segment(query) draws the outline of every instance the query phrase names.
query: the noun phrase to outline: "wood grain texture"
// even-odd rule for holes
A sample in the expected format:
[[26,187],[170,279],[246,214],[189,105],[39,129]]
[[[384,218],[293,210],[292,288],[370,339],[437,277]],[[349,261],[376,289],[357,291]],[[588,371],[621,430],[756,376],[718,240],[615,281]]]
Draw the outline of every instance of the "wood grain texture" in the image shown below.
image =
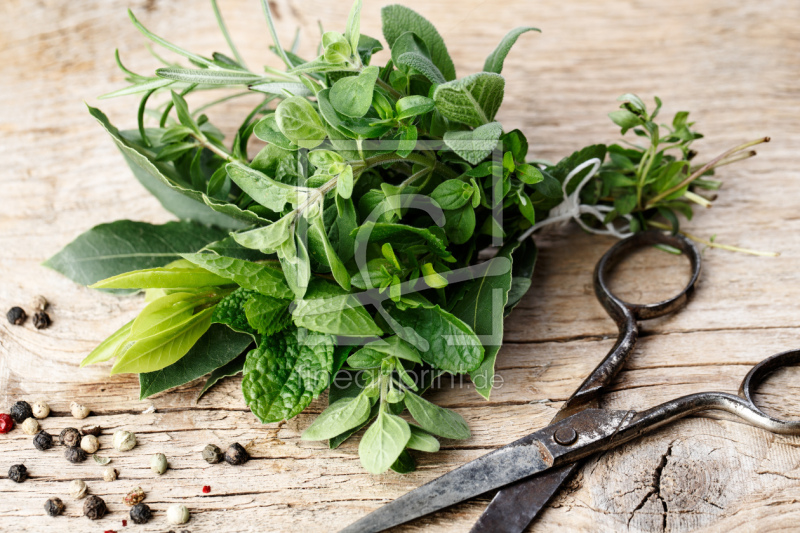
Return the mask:
[[[503,384],[486,403],[466,384],[445,385],[434,394],[436,401],[463,414],[475,435],[465,442],[443,442],[443,453],[420,456],[415,474],[370,476],[360,467],[354,442],[332,451],[298,438],[324,404],[318,401],[294,420],[262,427],[245,407],[235,379],[227,381],[194,404],[202,380],[142,402],[135,377],[108,377],[108,365],[78,370],[81,357],[143,307],[141,299],[92,293],[39,264],[92,225],[124,218],[160,223],[171,218],[136,181],[82,104],[123,84],[111,56],[116,46],[129,68],[146,73],[157,66],[124,13],[129,6],[152,31],[200,53],[226,49],[207,4],[193,1],[7,0],[0,3],[1,88],[0,93],[0,306],[4,310],[41,292],[52,302],[53,327],[42,331],[0,322],[0,408],[18,399],[47,398],[54,411],[41,425],[52,433],[77,423],[68,416],[69,401],[78,400],[93,409],[91,421],[103,425],[102,451],[122,473],[116,482],[104,482],[97,464],[68,465],[58,449],[38,453],[20,430],[0,437],[0,470],[24,461],[33,478],[21,485],[0,478],[0,531],[118,531],[127,513],[120,496],[141,484],[156,515],[147,526],[131,526],[137,531],[166,531],[165,508],[180,501],[193,511],[188,531],[332,531],[431,479],[544,425],[612,344],[616,328],[592,296],[591,268],[613,241],[584,235],[571,227],[536,236],[541,252],[532,289],[506,324],[507,343],[497,359]],[[797,147],[800,143],[800,4],[793,0],[707,2],[688,0],[656,3],[637,0],[553,1],[414,0],[406,3],[433,21],[444,37],[461,76],[476,71],[509,28],[524,24],[543,28],[543,34],[524,34],[505,63],[506,97],[498,119],[527,133],[533,156],[555,160],[588,143],[614,141],[618,133],[605,116],[624,91],[663,98],[665,115],[687,108],[709,139],[696,143],[702,158],[763,134],[773,138],[756,159],[720,171],[725,184],[713,209],[699,213],[685,228],[729,244],[783,252],[780,258],[761,258],[708,250],[697,295],[682,313],[647,323],[638,350],[603,402],[611,408],[643,408],[681,394],[711,389],[734,392],[749,366],[771,354],[800,345],[800,227]],[[800,438],[773,435],[712,412],[682,421],[592,460],[547,509],[530,531],[795,531],[800,517]],[[302,30],[301,54],[312,55],[319,18],[329,29],[344,28],[349,2],[274,0],[280,36],[288,42],[297,26]],[[654,299],[680,284],[687,269],[661,253],[633,258],[616,286],[632,299]],[[257,1],[219,0],[228,23],[249,63],[274,62]],[[489,500],[483,497],[398,529],[403,531],[466,532]],[[770,410],[800,413],[798,374],[788,370],[771,378],[758,397]],[[113,512],[95,524],[80,516],[81,503],[65,497],[69,480],[85,478],[92,493],[104,497]],[[245,466],[207,465],[198,454],[207,442],[225,445],[235,440],[247,445],[254,459]],[[102,109],[120,126],[134,125],[134,101],[122,99],[102,102]],[[120,427],[138,432],[140,446],[122,455],[110,447],[111,434]],[[242,100],[211,115],[228,132],[249,104]],[[379,2],[365,2],[363,32],[380,37]],[[167,455],[173,468],[159,478],[148,469],[150,455],[160,451]],[[53,519],[43,513],[44,500],[60,495],[68,505],[64,517]]]

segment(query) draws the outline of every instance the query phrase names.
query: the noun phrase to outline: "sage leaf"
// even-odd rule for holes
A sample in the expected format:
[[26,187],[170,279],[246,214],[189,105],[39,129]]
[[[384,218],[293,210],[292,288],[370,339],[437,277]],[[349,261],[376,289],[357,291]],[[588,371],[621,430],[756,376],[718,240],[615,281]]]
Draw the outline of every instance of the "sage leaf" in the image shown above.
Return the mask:
[[442,38],[433,25],[423,17],[407,7],[400,5],[391,5],[381,8],[383,36],[391,48],[399,36],[408,31],[412,32],[422,39],[430,52],[433,62],[443,75],[446,80],[453,80],[456,76],[455,67]]
[[81,361],[80,366],[81,367],[106,361],[112,358],[118,349],[127,339],[134,321],[132,320],[124,325],[98,345],[88,356]]
[[421,54],[416,52],[406,52],[398,57],[397,64],[406,67],[421,74],[433,84],[438,85],[446,83],[446,79],[435,65],[428,58]]
[[158,393],[190,382],[231,362],[244,352],[252,343],[252,337],[234,331],[222,324],[213,324],[209,328],[183,357],[174,363],[154,372],[147,372],[139,374],[140,390],[140,400]]
[[501,73],[505,59],[513,46],[516,42],[519,36],[527,32],[533,31],[542,32],[538,28],[530,27],[519,27],[510,31],[501,41],[496,48],[487,58],[484,65],[483,70],[487,72]]
[[481,72],[471,75],[464,78],[437,86],[433,95],[437,110],[445,117],[450,120],[463,123],[473,127],[481,126],[492,121],[502,102],[503,98],[505,82],[503,77],[498,74]]
[[295,234],[285,241],[278,251],[279,257],[286,281],[296,298],[303,298],[306,292],[311,276],[311,270],[310,261],[307,248],[303,240]]
[[435,367],[454,374],[469,372],[478,368],[483,360],[484,349],[480,341],[470,327],[457,317],[445,311],[437,305],[429,308],[420,307],[403,310],[393,309],[390,313],[391,317],[407,330],[411,330],[428,345],[422,346],[410,338],[405,338],[406,332],[396,331],[397,335],[403,337],[420,351],[422,359]]
[[492,123],[482,125],[471,131],[449,131],[444,134],[443,140],[447,146],[472,165],[476,165],[489,156],[496,147],[502,133],[502,125],[498,122],[490,122]]
[[343,398],[332,404],[316,418],[312,424],[302,433],[301,440],[327,440],[343,433],[366,422],[370,413],[371,405],[367,396],[360,395],[353,399]]
[[214,308],[208,308],[198,313],[182,323],[171,327],[153,335],[136,341],[117,360],[111,370],[111,374],[152,372],[173,364],[186,354],[211,325],[211,315]]
[[230,280],[242,287],[262,294],[279,298],[290,299],[292,294],[280,270],[265,264],[260,264],[234,258],[205,253],[198,253],[194,254],[182,254],[183,258],[206,270],[219,276]]
[[356,0],[353,4],[350,11],[346,27],[345,36],[346,39],[350,45],[352,51],[354,52],[358,50],[360,41],[360,21],[361,17],[360,13],[362,5],[362,0]]
[[264,337],[257,348],[249,352],[243,369],[242,390],[247,405],[262,423],[276,422],[294,417],[299,413],[330,384],[330,373],[332,369],[335,340],[332,336],[315,334],[305,335],[294,328],[289,328],[271,337]]
[[375,421],[364,434],[359,445],[359,454],[362,466],[369,472],[373,474],[379,474],[388,470],[401,454],[410,438],[411,432],[408,423],[398,416],[381,411]]
[[344,265],[329,240],[323,224],[322,218],[318,217],[310,227],[309,237],[311,237],[313,232],[315,238],[321,241],[324,251],[326,261],[335,279],[344,290],[349,291],[351,286],[350,277]]
[[276,118],[278,126],[283,134],[298,146],[309,149],[315,148],[324,141],[327,134],[323,122],[316,110],[305,98],[298,96],[293,96],[282,101],[276,109]]
[[371,107],[373,93],[378,74],[380,69],[375,66],[365,68],[359,75],[342,78],[335,82],[330,91],[330,102],[337,111],[347,116],[356,118],[363,117]]
[[465,439],[470,438],[471,434],[467,423],[462,416],[451,410],[440,407],[418,396],[410,391],[406,391],[405,404],[414,420],[427,432],[441,437],[453,439]]

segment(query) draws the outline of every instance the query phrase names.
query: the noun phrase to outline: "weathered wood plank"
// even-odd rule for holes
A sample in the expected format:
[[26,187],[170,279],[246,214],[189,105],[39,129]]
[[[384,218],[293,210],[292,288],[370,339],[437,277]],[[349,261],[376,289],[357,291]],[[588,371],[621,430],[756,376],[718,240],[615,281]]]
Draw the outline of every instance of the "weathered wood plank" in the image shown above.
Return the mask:
[[[419,456],[420,469],[411,475],[367,476],[359,466],[355,442],[332,451],[298,436],[324,404],[320,400],[295,420],[261,427],[244,406],[236,379],[226,381],[195,405],[200,382],[139,402],[136,379],[107,376],[108,366],[78,370],[77,363],[90,349],[141,309],[141,299],[101,296],[38,265],[88,227],[123,217],[161,223],[171,218],[136,182],[80,103],[122,84],[110,53],[118,46],[127,66],[146,73],[156,65],[124,15],[125,2],[7,0],[0,5],[0,46],[4,87],[0,94],[0,191],[0,301],[6,308],[43,292],[52,302],[53,327],[43,331],[0,324],[0,408],[19,398],[48,398],[55,413],[41,424],[52,433],[75,423],[66,412],[72,399],[88,404],[105,430],[100,443],[122,475],[113,483],[102,482],[97,464],[69,465],[57,449],[40,454],[19,430],[0,438],[0,467],[25,461],[34,477],[20,486],[0,478],[0,529],[19,531],[120,529],[126,510],[119,499],[131,486],[143,485],[157,517],[138,531],[165,531],[164,511],[170,502],[183,501],[194,511],[189,530],[328,531],[344,525],[389,500],[463,463],[544,425],[612,344],[616,329],[592,295],[590,270],[612,241],[565,228],[537,237],[541,252],[533,289],[506,324],[507,343],[497,361],[504,383],[486,403],[467,384],[434,392],[436,401],[458,410],[470,423],[474,436],[467,442],[443,442],[443,453]],[[800,252],[796,146],[800,139],[800,90],[797,85],[800,6],[790,0],[735,1],[716,8],[687,0],[659,4],[618,0],[611,2],[499,2],[408,1],[437,24],[462,75],[476,70],[510,27],[531,23],[545,33],[524,35],[506,62],[507,96],[499,117],[508,128],[519,127],[528,135],[534,157],[557,159],[588,142],[614,142],[617,133],[605,117],[618,94],[630,91],[665,99],[664,115],[687,108],[710,139],[696,144],[706,158],[742,141],[768,134],[774,138],[757,159],[719,172],[726,184],[712,210],[698,213],[688,230],[728,243],[783,252],[774,260],[707,250],[700,288],[685,312],[647,323],[635,356],[603,402],[614,408],[642,408],[682,394],[710,389],[734,392],[749,366],[770,354],[796,346],[800,320],[798,271]],[[800,515],[800,439],[770,435],[721,415],[711,414],[687,419],[590,462],[533,527],[533,531],[724,531],[793,530]],[[186,1],[145,1],[130,6],[148,27],[183,46],[206,53],[225,49],[209,8]],[[686,269],[670,256],[647,254],[631,261],[617,286],[632,299],[654,299],[681,285]],[[276,0],[279,34],[288,41],[298,25],[303,30],[302,54],[311,56],[320,18],[330,30],[345,23],[348,3]],[[273,61],[257,3],[240,0],[219,1],[249,63]],[[64,494],[69,480],[80,476],[111,505],[112,514],[92,526],[80,514],[80,504],[66,499],[68,516],[51,520],[41,510],[46,497]],[[400,529],[407,531],[466,531],[486,504],[483,497]],[[796,375],[786,372],[771,379],[759,399],[766,408],[785,413],[800,412]],[[198,453],[207,442],[225,443],[246,442],[255,459],[242,468],[203,463]],[[123,455],[110,449],[110,436],[117,427],[137,431],[142,445]],[[132,100],[103,101],[102,107],[118,124],[133,125]],[[211,116],[228,132],[249,104],[242,100]],[[148,469],[149,456],[159,451],[167,453],[174,468],[158,479]],[[362,29],[379,37],[379,7],[367,2]]]

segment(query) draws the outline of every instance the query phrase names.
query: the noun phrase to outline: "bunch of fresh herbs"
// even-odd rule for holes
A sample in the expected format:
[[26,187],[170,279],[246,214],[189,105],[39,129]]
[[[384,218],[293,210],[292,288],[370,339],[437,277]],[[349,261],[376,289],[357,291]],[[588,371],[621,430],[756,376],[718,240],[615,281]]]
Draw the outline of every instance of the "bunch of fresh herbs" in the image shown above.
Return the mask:
[[[700,137],[682,112],[667,127],[655,124],[660,102],[651,114],[638,97],[626,94],[611,120],[648,141],[646,145],[591,145],[554,164],[528,160],[528,142],[520,130],[507,131],[494,119],[504,97],[503,62],[519,36],[536,28],[523,27],[512,30],[486,59],[483,71],[459,78],[444,42],[432,24],[408,8],[394,4],[383,9],[383,34],[391,55],[384,66],[370,65],[383,43],[360,32],[360,0],[355,1],[344,32],[323,32],[318,57],[307,60],[280,46],[266,0],[262,4],[277,54],[287,68],[251,70],[237,51],[213,0],[212,6],[232,53],[200,56],[150,33],[131,13],[130,18],[141,34],[189,63],[166,61],[151,77],[133,73],[116,58],[130,85],[107,96],[139,95],[138,129],[120,132],[98,109],[88,109],[116,143],[138,180],[180,221],[159,225],[124,220],[91,228],[48,261],[47,265],[93,288],[122,292],[145,290],[147,304],[139,315],[98,346],[81,365],[115,360],[111,373],[138,373],[143,398],[210,374],[202,393],[222,378],[242,373],[242,394],[254,414],[265,424],[294,417],[327,389],[329,406],[303,433],[303,439],[328,440],[333,448],[367,425],[358,449],[367,471],[413,471],[414,460],[407,450],[438,451],[438,438],[465,439],[471,434],[462,416],[423,399],[423,393],[441,376],[469,373],[478,393],[489,399],[505,319],[529,288],[537,252],[532,240],[519,238],[577,190],[580,204],[603,212],[604,220],[580,219],[587,229],[614,226],[634,232],[653,226],[678,230],[678,215],[691,217],[693,204],[708,205],[700,190],[715,190],[720,183],[709,178],[715,167],[749,156],[744,145],[705,165],[694,165],[690,143]],[[253,92],[262,95],[228,142],[202,111]],[[241,88],[193,111],[185,98],[193,92]],[[407,409],[414,423],[400,416]]]

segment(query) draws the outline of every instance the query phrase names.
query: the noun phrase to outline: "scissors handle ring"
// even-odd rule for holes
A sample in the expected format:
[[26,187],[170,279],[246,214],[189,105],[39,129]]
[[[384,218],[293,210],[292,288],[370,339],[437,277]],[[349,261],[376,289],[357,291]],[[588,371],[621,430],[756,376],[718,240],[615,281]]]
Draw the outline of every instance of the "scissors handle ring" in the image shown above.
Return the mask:
[[[671,235],[658,231],[646,231],[634,235],[618,242],[607,251],[597,264],[594,274],[594,286],[597,297],[609,314],[618,322],[623,321],[626,314],[622,308],[630,312],[636,320],[645,320],[662,316],[670,313],[682,307],[687,301],[689,296],[693,291],[701,270],[701,258],[698,249],[691,241],[680,235]],[[656,303],[646,304],[636,304],[627,302],[614,295],[609,286],[606,278],[611,270],[621,259],[637,249],[658,244],[664,244],[678,249],[689,258],[692,271],[691,278],[685,287],[677,294],[671,298]]]

